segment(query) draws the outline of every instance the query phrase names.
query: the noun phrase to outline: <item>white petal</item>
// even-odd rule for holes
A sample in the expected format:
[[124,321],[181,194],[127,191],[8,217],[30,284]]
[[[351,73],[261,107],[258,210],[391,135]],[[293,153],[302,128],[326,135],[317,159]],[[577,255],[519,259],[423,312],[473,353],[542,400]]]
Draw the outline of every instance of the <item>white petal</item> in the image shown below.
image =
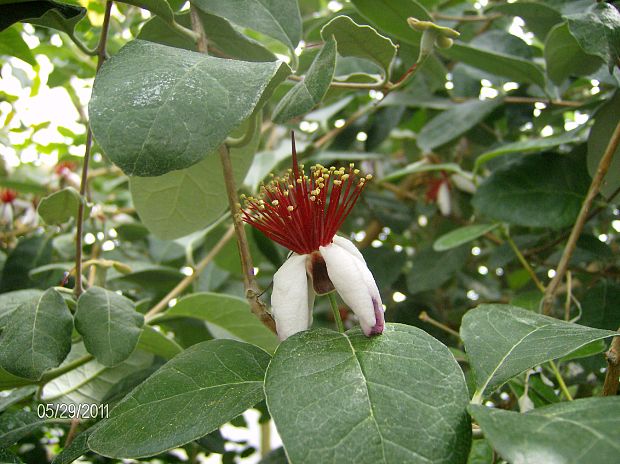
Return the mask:
[[343,237],[336,235],[332,240],[333,243],[343,248],[351,254],[356,257],[360,260],[365,264],[365,260],[364,260],[363,256],[355,244],[351,241]]
[[329,277],[343,300],[357,316],[363,331],[367,336],[382,333],[384,324],[383,309],[379,291],[372,275],[359,251],[353,253],[348,244],[341,245],[335,239],[333,244],[324,247],[320,247],[320,251],[326,263]]
[[308,329],[311,323],[309,301],[308,285],[305,266],[306,256],[293,254],[280,268],[273,276],[273,289],[271,299],[272,313],[276,323],[276,328],[279,338],[283,340],[296,333]]
[[437,198],[437,204],[442,215],[445,216],[449,216],[451,211],[451,205],[450,192],[449,187],[447,182],[442,182],[439,188]]
[[476,186],[472,180],[473,176],[469,176],[458,173],[451,175],[451,179],[454,185],[460,190],[464,192],[472,194],[476,192]]

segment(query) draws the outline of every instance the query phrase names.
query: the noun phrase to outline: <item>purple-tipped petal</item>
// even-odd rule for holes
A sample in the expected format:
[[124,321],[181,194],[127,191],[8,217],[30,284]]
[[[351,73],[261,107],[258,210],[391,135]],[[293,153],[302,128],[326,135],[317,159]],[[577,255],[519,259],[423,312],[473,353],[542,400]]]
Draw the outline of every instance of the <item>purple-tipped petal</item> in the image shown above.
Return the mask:
[[334,286],[344,301],[358,317],[362,329],[366,337],[383,333],[384,323],[383,309],[379,292],[376,283],[361,254],[351,242],[341,237],[335,238],[333,243],[319,249],[326,263],[328,275]]
[[309,295],[308,282],[306,275],[306,255],[300,255],[292,254],[273,276],[273,289],[271,298],[272,314],[275,320],[277,333],[281,341],[296,333],[310,328],[312,319],[311,308],[309,304],[314,298],[314,294]]

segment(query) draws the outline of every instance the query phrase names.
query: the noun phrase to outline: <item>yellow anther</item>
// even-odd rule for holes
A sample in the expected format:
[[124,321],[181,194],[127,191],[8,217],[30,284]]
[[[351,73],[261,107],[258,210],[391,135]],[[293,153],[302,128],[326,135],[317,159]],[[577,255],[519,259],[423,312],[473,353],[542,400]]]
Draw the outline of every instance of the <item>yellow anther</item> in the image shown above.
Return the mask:
[[241,194],[240,197],[241,200],[246,199],[246,195],[245,194]]
[[270,203],[274,206],[278,206],[279,205],[279,201],[278,200],[274,200]]
[[288,188],[292,190],[294,187],[291,183],[290,185],[289,183]]
[[370,180],[374,177],[370,174],[366,175],[366,180]]
[[294,207],[290,205],[287,207],[287,209],[290,213],[291,212],[294,210]]
[[310,200],[314,202],[316,199],[316,198],[313,194],[311,197],[310,195]]
[[266,207],[262,204],[259,205],[259,210],[264,210],[265,208]]
[[355,175],[359,174],[360,170],[359,172],[359,169],[354,169],[354,171],[353,171]]
[[341,177],[341,181],[345,181],[348,180],[349,176],[349,174],[345,174]]
[[334,180],[334,185],[340,186],[343,183],[339,180]]
[[354,168],[355,164],[354,166],[354,163],[350,163],[349,166],[350,168]]

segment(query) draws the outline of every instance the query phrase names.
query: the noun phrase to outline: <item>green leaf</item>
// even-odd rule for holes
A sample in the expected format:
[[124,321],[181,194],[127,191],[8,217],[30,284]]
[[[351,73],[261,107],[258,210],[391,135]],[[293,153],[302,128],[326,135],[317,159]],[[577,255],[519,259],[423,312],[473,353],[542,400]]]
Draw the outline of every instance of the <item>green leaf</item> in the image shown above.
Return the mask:
[[17,0],[11,3],[3,3],[0,7],[0,32],[15,22],[21,21],[56,29],[67,33],[72,36],[75,26],[86,14],[86,9],[81,7],[53,1],[39,1]]
[[10,315],[18,306],[27,301],[29,301],[39,297],[43,292],[38,289],[24,289],[0,294],[0,331],[3,330]]
[[70,351],[71,345],[71,334],[73,327],[73,318],[62,296],[53,289],[49,289],[37,299],[26,302],[19,306],[11,315],[8,320],[5,328],[0,336],[0,366],[10,373],[27,379],[38,380],[47,369],[58,367]]
[[[205,228],[216,221],[228,208],[228,201],[221,201],[227,197],[219,153],[213,153],[198,163],[188,168],[172,172],[156,177],[130,177],[130,189],[135,207],[141,220],[153,234],[162,239],[175,239]],[[238,186],[246,175],[252,163],[260,138],[258,130],[252,141],[244,147],[230,149],[230,155],[235,181]]]
[[288,73],[288,67],[279,62],[267,62],[261,63],[226,60],[140,40],[129,43],[115,56],[105,62],[95,80],[89,111],[94,136],[108,157],[128,175],[155,176],[194,165],[216,150],[224,141],[228,135],[256,110],[270,94],[272,90]]
[[351,0],[351,2],[360,13],[364,17],[384,31],[403,41],[415,46],[419,46],[421,38],[421,33],[409,27],[407,21],[407,17],[414,17],[420,20],[425,20],[432,21],[431,17],[424,7],[414,0]]
[[[205,13],[200,10],[196,10],[205,30],[208,31],[208,43],[229,57],[247,61],[276,61],[275,55],[256,41],[237,31],[228,21],[223,18]],[[171,46],[197,51],[196,42],[172,25],[157,17],[153,18],[145,23],[136,38]],[[176,23],[191,29],[190,13],[183,13],[175,16]]]
[[458,271],[463,267],[469,254],[469,247],[464,246],[441,252],[437,252],[430,248],[419,250],[415,253],[412,262],[412,268],[407,277],[407,285],[409,292],[413,294],[438,288],[446,282]]
[[0,449],[9,447],[21,439],[27,436],[35,430],[44,425],[45,421],[39,418],[36,413],[30,411],[20,410],[15,411],[10,411],[5,413],[0,416]]
[[193,346],[171,360],[136,388],[111,411],[109,419],[104,420],[87,441],[90,449],[104,456],[122,458],[151,456],[197,439],[214,430],[254,405],[263,398],[263,378],[270,356],[258,347],[231,340],[211,340]]
[[507,15],[521,17],[527,26],[542,42],[549,32],[554,26],[562,21],[562,17],[559,11],[544,2],[534,1],[516,1],[518,2],[499,4],[492,7],[489,11],[498,12]]
[[470,242],[484,235],[497,227],[499,224],[475,224],[477,225],[464,226],[451,231],[443,235],[436,240],[433,245],[433,249],[439,252],[448,250]]
[[14,27],[12,27],[0,32],[0,55],[4,55],[13,56],[33,66],[38,65],[30,49],[26,43],[22,38],[19,31]]
[[170,359],[183,351],[183,348],[172,339],[169,338],[159,331],[150,326],[146,325],[141,332],[137,347],[143,350],[154,354],[166,359]]
[[316,329],[299,333],[285,340],[278,348],[268,368],[265,379],[265,391],[269,411],[277,426],[291,464],[325,462],[390,463],[402,462],[419,463],[425,462],[458,464],[466,462],[471,440],[471,427],[466,411],[468,395],[463,373],[452,355],[445,346],[418,328],[397,324],[388,324],[382,335],[367,339],[358,328],[343,334],[324,329]]
[[[594,177],[601,159],[616,127],[620,122],[620,92],[616,92],[612,98],[595,113],[595,122],[591,129],[588,141],[588,150],[587,159],[588,171],[592,177]],[[614,153],[606,175],[601,186],[601,193],[610,200],[612,195],[620,188],[620,147],[619,145]]]
[[50,263],[52,251],[52,242],[49,236],[41,235],[34,236],[24,237],[20,238],[17,245],[9,254],[2,270],[2,276],[0,280],[0,293],[21,289],[26,289],[41,283],[33,280],[29,277],[29,271],[33,268]]
[[574,224],[590,182],[580,157],[561,155],[549,153],[523,157],[495,171],[479,186],[472,200],[473,206],[481,213],[494,219],[528,227],[546,227],[558,229]]
[[389,79],[390,67],[396,53],[396,48],[390,39],[380,34],[370,26],[363,25],[359,25],[350,18],[346,16],[338,16],[325,25],[321,30],[321,35],[326,42],[333,36],[336,41],[338,53],[343,56],[347,57],[351,56],[369,60],[377,64],[384,70],[385,76],[385,80]]
[[603,280],[587,291],[581,302],[582,308],[582,316],[579,322],[585,325],[602,329],[617,330],[620,326],[620,313],[619,309],[620,295],[620,285],[608,280]]
[[234,1],[226,0],[193,0],[192,4],[207,13],[223,17],[235,24],[252,29],[278,40],[284,44],[293,51],[301,39],[302,29],[301,18],[297,0],[238,0]]
[[537,409],[524,414],[497,409],[492,409],[479,405],[470,405],[470,412],[480,425],[486,437],[503,458],[510,462],[522,464],[539,464],[543,462],[554,462],[566,464],[579,464],[584,462],[603,463],[615,462],[620,451],[620,398],[615,397],[579,399],[571,402],[564,402]]
[[477,171],[486,163],[494,158],[508,154],[518,154],[539,152],[565,144],[580,142],[586,139],[587,133],[583,126],[576,129],[558,134],[553,136],[538,138],[528,138],[518,141],[505,144],[484,152],[476,158],[474,170]]
[[320,51],[316,56],[311,66],[302,81],[299,82],[279,101],[272,114],[272,120],[276,123],[283,123],[291,119],[302,115],[314,108],[323,98],[329,89],[334,73],[336,62],[336,43],[333,37],[330,36],[325,43]]
[[61,224],[77,216],[78,208],[81,202],[81,196],[73,187],[67,187],[43,198],[40,203],[37,210],[42,219],[48,224]]
[[611,4],[596,2],[587,12],[566,16],[570,32],[575,38],[585,53],[598,56],[607,62],[610,72],[617,64],[620,59],[620,12]]
[[0,462],[7,464],[23,464],[23,461],[17,456],[8,450],[0,449]]
[[463,318],[460,333],[476,377],[477,390],[474,400],[479,399],[498,388],[511,378],[530,368],[540,364],[566,355],[593,341],[614,336],[614,332],[586,327],[545,316],[515,306],[494,304],[485,304],[467,312]]
[[35,383],[35,381],[16,376],[8,372],[1,367],[0,368],[0,389],[3,390],[9,389],[26,386]]
[[478,439],[472,441],[472,447],[468,459],[467,464],[494,464],[494,453],[492,448],[486,439]]
[[166,317],[190,317],[207,321],[209,329],[216,338],[231,338],[250,343],[258,346],[271,353],[275,350],[278,344],[278,338],[258,320],[252,313],[246,300],[228,295],[212,293],[195,293],[178,301],[176,305],[171,308],[165,313]]
[[[120,364],[111,368],[104,365],[95,360],[90,361],[45,384],[41,396],[41,402],[56,405],[74,405],[78,407],[84,404],[106,404],[105,400],[111,391],[128,376],[148,367],[152,364],[154,358],[151,354],[136,350],[130,357]],[[82,343],[73,344],[71,351],[64,364],[77,360],[88,354]]]
[[491,31],[477,37],[469,43],[456,43],[450,48],[441,50],[442,54],[453,60],[459,61],[492,74],[505,77],[518,82],[524,82],[536,84],[541,88],[545,89],[545,79],[542,69],[531,61],[531,57],[526,57],[524,53],[514,54],[529,49],[522,40],[504,31]]
[[38,387],[34,385],[29,385],[24,387],[18,388],[10,392],[8,395],[0,397],[0,412],[4,411],[11,406],[20,402],[25,399],[30,397],[34,395],[38,389]]
[[558,85],[562,84],[569,76],[586,76],[594,72],[603,64],[599,57],[588,54],[584,52],[577,41],[570,32],[566,23],[562,23],[554,27],[548,35],[545,43],[544,52],[547,74],[552,81]]
[[75,329],[82,335],[85,347],[101,363],[109,367],[116,365],[127,359],[135,349],[144,323],[144,316],[135,311],[133,302],[127,298],[114,292],[98,287],[91,287],[78,299],[75,317]]
[[156,15],[168,22],[174,22],[174,17],[173,12],[170,6],[166,0],[119,0],[120,2],[132,5],[148,10],[155,15]]
[[454,105],[449,109],[441,113],[424,126],[418,135],[417,142],[421,149],[428,152],[450,141],[463,134],[481,122],[503,103],[501,99],[497,98],[496,99],[480,100],[472,100],[460,104]]

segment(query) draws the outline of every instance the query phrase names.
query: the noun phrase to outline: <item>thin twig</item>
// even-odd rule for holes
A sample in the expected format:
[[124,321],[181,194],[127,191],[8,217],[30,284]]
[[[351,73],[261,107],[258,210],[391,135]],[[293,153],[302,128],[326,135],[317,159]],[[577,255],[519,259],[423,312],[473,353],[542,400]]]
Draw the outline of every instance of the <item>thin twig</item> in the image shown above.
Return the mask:
[[238,200],[237,193],[229,151],[227,145],[222,145],[219,150],[229,205],[233,221],[240,256],[244,282],[245,294],[251,308],[253,314],[267,327],[275,333],[275,323],[271,315],[268,313],[264,304],[259,298],[261,292],[255,279],[253,262],[248,242],[243,223],[238,213]]
[[620,122],[618,122],[604,153],[600,161],[595,175],[589,188],[575,224],[572,229],[568,240],[556,270],[556,274],[547,287],[545,293],[543,300],[543,310],[544,314],[550,314],[555,296],[568,268],[569,262],[576,247],[577,241],[581,233],[586,222],[591,205],[598,192],[611,163],[614,154],[620,142]]
[[573,398],[569,391],[567,386],[557,366],[553,360],[550,360],[549,363],[559,384],[560,388],[567,400],[573,401]]
[[[91,127],[88,124],[84,158],[81,177],[80,192],[81,200],[78,206],[76,225],[76,253],[75,264],[76,272],[74,292],[75,297],[79,298],[83,291],[82,276],[82,240],[84,220],[84,213],[86,197],[86,191],[88,183],[88,170],[93,137]],[[106,57],[106,47],[112,6],[114,2],[108,0],[106,4],[100,39],[97,48],[97,64],[96,71],[98,72]]]
[[460,334],[455,330],[444,324],[430,317],[426,311],[422,311],[419,315],[419,319],[424,322],[426,322],[452,335],[460,339]]
[[538,289],[543,293],[545,292],[545,288],[541,281],[538,278],[536,274],[528,262],[518,248],[516,244],[507,232],[506,235],[506,239],[511,248],[517,257],[519,261],[530,276],[533,281]]
[[234,235],[234,231],[233,227],[230,227],[226,232],[209,252],[195,267],[191,275],[187,276],[178,284],[152,308],[144,315],[147,322],[151,321],[157,314],[165,310],[171,300],[178,297],[202,272]]
[[[620,336],[615,336],[612,341],[610,348],[605,354],[607,363],[607,370],[602,392],[602,396],[613,396],[617,395],[619,387],[620,369]],[[618,329],[619,333],[620,329]]]

